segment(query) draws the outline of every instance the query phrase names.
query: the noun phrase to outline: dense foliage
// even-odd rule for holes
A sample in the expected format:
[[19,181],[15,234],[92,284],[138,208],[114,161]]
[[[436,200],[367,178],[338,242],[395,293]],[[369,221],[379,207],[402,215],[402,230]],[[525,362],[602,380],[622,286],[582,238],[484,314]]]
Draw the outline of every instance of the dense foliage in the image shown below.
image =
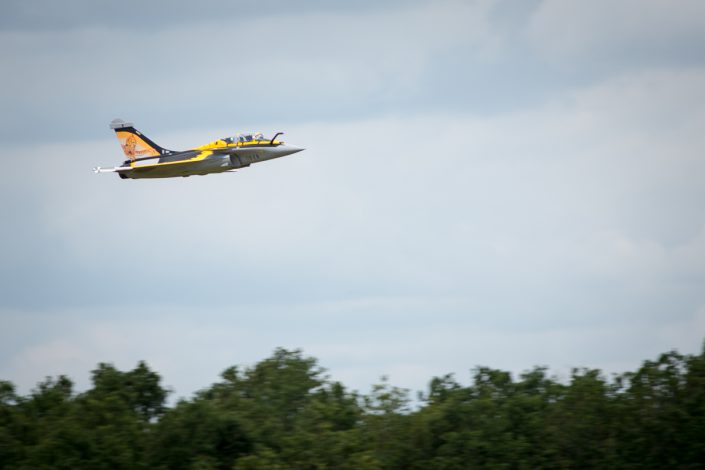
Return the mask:
[[328,379],[315,359],[304,357],[301,352],[277,349],[271,357],[246,370],[233,367],[223,372],[221,381],[170,408],[164,404],[168,393],[160,384],[160,377],[143,363],[125,373],[103,363],[92,374],[93,388],[83,393],[74,393],[71,381],[63,376],[41,382],[29,396],[18,396],[12,384],[0,381],[0,468],[9,469],[276,469],[322,469],[615,468],[703,468],[705,464],[705,351],[696,357],[670,352],[643,364],[639,370],[607,380],[598,370],[574,370],[567,384],[548,376],[545,368],[535,368],[514,380],[508,372],[481,367],[476,369],[472,386],[463,387],[450,375],[433,379],[419,406],[411,407],[407,392],[383,381],[363,397]]

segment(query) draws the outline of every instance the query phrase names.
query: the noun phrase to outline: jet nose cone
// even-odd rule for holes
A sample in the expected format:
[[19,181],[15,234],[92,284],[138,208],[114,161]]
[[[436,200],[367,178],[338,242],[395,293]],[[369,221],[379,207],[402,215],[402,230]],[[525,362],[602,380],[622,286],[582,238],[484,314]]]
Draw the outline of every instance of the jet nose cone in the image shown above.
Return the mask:
[[279,147],[279,151],[280,151],[282,156],[289,155],[305,150],[304,148],[300,148],[292,145],[284,144]]

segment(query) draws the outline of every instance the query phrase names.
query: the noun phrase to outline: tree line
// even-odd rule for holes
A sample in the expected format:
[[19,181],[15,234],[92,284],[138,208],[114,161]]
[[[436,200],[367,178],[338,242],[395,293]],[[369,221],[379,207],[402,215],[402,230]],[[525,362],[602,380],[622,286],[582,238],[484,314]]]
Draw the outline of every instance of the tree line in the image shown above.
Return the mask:
[[68,377],[47,378],[26,396],[20,396],[11,382],[0,381],[0,468],[5,469],[395,469],[470,469],[675,468],[688,469],[705,468],[705,346],[701,355],[682,355],[672,350],[642,364],[638,370],[607,378],[599,369],[574,369],[566,382],[549,376],[546,368],[537,367],[514,378],[509,372],[483,367],[474,368],[472,385],[462,387],[451,374],[433,379],[414,407],[408,392],[383,380],[366,395],[348,390],[341,383],[330,380],[314,358],[307,357],[299,350],[276,349],[272,356],[249,368],[231,367],[223,372],[220,381],[171,406],[165,405],[168,392],[161,384],[159,375],[142,362],[129,372],[101,362],[92,373],[92,389],[76,394]]

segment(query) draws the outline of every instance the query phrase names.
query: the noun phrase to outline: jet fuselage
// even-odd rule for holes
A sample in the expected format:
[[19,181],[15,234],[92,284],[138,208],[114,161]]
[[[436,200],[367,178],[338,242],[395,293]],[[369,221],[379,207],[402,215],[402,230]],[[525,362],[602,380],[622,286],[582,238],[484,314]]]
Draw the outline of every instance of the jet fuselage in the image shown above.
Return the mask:
[[109,168],[95,168],[95,172],[116,172],[122,179],[129,179],[184,177],[194,175],[202,175],[232,171],[249,166],[254,163],[266,161],[296,153],[305,149],[289,145],[275,139],[282,133],[278,133],[271,139],[267,139],[260,133],[238,135],[217,140],[208,144],[185,151],[174,151],[163,148],[140,132],[132,124],[115,118],[109,125],[114,130],[127,159],[119,167]]

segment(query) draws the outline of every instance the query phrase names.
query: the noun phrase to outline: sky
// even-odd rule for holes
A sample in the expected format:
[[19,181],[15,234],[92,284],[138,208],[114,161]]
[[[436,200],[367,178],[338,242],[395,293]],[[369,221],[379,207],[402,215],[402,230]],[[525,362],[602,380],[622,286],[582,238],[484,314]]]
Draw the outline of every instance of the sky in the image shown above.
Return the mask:
[[[0,4],[0,221],[0,376],[26,393],[46,376],[69,375],[80,390],[90,387],[90,371],[101,361],[131,370],[140,359],[160,373],[174,400],[211,385],[229,365],[251,366],[279,347],[302,350],[350,389],[366,392],[385,374],[394,386],[423,391],[432,377],[452,373],[466,385],[478,365],[519,373],[543,365],[561,380],[575,367],[600,368],[607,375],[636,369],[642,361],[672,349],[694,355],[702,350],[705,332],[705,4],[701,0],[357,1],[172,2],[7,0]],[[111,174],[93,174],[92,167],[117,165],[124,157],[108,124],[114,118],[124,118],[165,148],[185,149],[242,131],[285,132],[284,140],[307,150],[233,173],[162,180],[122,180]]]

